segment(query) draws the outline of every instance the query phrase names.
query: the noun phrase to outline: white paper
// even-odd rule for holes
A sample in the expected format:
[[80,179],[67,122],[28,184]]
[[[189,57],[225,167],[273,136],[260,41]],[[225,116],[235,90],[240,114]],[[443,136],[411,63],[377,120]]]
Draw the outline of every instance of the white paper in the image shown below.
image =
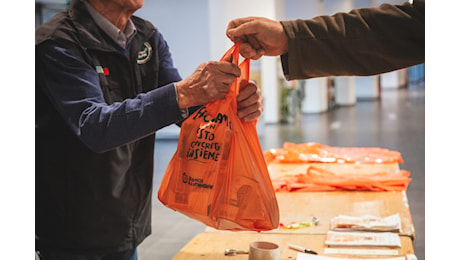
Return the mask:
[[405,255],[407,256],[407,260],[417,260],[417,259],[416,255],[412,254],[407,254],[409,255]]
[[398,250],[388,249],[364,249],[344,248],[325,248],[324,250],[324,254],[346,255],[366,255],[393,256],[398,255]]
[[396,233],[382,232],[344,232],[328,231],[326,239],[325,244],[329,246],[366,246],[396,247],[401,247],[400,237]]
[[372,231],[401,232],[401,220],[399,214],[395,214],[387,217],[379,217],[368,215],[364,215],[359,217],[355,216],[341,215],[334,217],[330,222],[331,226],[331,230],[340,231]]

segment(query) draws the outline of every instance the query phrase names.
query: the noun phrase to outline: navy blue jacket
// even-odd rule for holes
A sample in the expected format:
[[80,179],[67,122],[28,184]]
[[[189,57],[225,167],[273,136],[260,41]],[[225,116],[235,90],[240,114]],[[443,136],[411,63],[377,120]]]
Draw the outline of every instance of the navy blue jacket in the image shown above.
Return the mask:
[[95,24],[81,0],[73,0],[70,6],[37,29],[36,35],[36,231],[42,248],[50,248],[82,252],[112,252],[136,247],[151,231],[151,203],[153,174],[154,134],[160,128],[178,122],[182,119],[177,103],[174,83],[181,79],[173,64],[167,43],[152,24],[135,16],[131,18],[138,31],[126,49],[122,49]]

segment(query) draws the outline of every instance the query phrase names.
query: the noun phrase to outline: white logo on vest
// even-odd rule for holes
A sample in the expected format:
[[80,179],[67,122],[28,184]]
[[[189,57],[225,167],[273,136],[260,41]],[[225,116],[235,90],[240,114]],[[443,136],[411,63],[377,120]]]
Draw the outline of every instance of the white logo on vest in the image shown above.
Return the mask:
[[145,42],[142,47],[141,51],[139,51],[137,59],[137,63],[140,64],[144,64],[148,62],[151,58],[152,54],[152,48],[149,42]]

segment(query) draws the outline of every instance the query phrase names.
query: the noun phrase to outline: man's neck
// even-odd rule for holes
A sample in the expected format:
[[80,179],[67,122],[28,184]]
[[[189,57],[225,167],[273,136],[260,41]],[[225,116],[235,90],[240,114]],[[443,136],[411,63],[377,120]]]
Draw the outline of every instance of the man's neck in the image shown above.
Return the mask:
[[125,29],[128,21],[131,16],[134,12],[131,12],[127,10],[123,9],[116,5],[112,5],[107,3],[102,3],[101,1],[93,0],[88,0],[88,4],[89,3],[102,15],[109,20],[109,21],[123,32]]

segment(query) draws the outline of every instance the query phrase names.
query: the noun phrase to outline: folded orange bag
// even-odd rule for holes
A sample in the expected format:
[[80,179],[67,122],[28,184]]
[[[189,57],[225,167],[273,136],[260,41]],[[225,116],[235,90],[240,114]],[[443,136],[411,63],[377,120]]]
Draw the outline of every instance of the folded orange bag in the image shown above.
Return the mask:
[[[241,76],[230,86],[230,90],[224,100],[219,100],[205,105],[183,122],[180,133],[178,147],[168,166],[159,190],[158,197],[161,202],[168,207],[214,228],[222,230],[249,230],[258,231],[269,230],[279,227],[279,211],[276,197],[260,145],[256,129],[256,121],[250,122],[244,122],[237,115],[236,97],[239,91],[240,84],[249,81],[249,59],[245,59],[239,66],[241,70]],[[238,65],[239,53],[239,44],[235,44],[222,58],[221,61],[231,61]]]

